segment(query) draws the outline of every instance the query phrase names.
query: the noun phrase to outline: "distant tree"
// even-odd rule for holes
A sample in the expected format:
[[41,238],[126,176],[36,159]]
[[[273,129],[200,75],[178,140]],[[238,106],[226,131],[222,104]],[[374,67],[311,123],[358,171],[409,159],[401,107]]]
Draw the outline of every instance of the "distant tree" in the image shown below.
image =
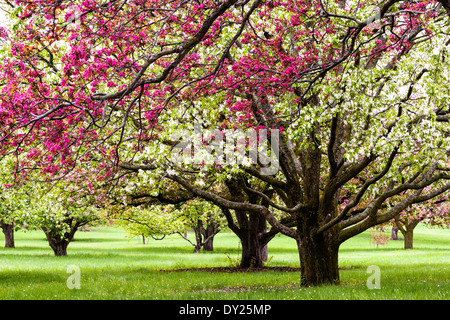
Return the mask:
[[45,234],[49,244],[56,256],[66,256],[69,243],[73,240],[75,234],[79,228],[87,224],[100,219],[99,211],[93,202],[93,196],[87,192],[83,193],[80,189],[72,189],[67,185],[55,185],[50,188],[46,185],[40,187],[35,185],[33,189],[33,193],[30,198],[30,207],[23,211],[23,218],[29,229],[42,230]]
[[159,241],[169,235],[177,233],[184,228],[184,224],[173,215],[174,210],[173,205],[154,204],[156,205],[144,205],[133,207],[127,207],[122,211],[119,210],[109,214],[109,216],[115,219],[117,224],[127,232],[130,237],[142,237],[144,245],[146,238],[152,238]]
[[391,240],[399,240],[398,235],[398,228],[395,224],[392,226],[391,233]]
[[395,218],[393,223],[401,232],[404,238],[404,249],[413,249],[413,244],[414,230],[420,222],[432,226],[445,227],[449,223],[450,215],[449,217],[450,205],[447,193],[429,201],[411,206],[400,214],[399,216]]
[[179,218],[184,222],[186,228],[189,228],[193,230],[195,235],[195,243],[192,242],[180,232],[178,233],[185,239],[194,246],[194,253],[198,253],[203,248],[204,251],[213,251],[213,243],[215,235],[224,227],[225,221],[219,208],[213,204],[202,200],[192,200],[185,203],[178,211]]
[[370,230],[372,241],[376,246],[378,249],[379,245],[385,245],[388,243],[389,239],[389,238],[385,233],[385,228],[382,226],[378,226],[380,227],[375,227],[370,229]]
[[13,169],[12,163],[10,158],[5,158],[0,163],[0,225],[5,237],[5,247],[10,248],[15,248],[14,233],[15,229],[20,227],[23,222],[23,217],[22,212],[26,209],[28,200],[27,191],[28,186],[17,181],[18,177]]
[[[145,244],[145,238],[152,238],[156,240],[163,239],[166,235],[177,234],[194,246],[194,253],[198,253],[202,248],[206,251],[213,251],[213,240],[215,235],[220,231],[224,224],[224,220],[219,214],[219,209],[213,205],[204,201],[193,200],[189,200],[181,204],[166,204],[159,203],[136,206],[128,206],[122,211],[115,212],[112,216],[117,220],[118,224],[128,232],[130,236],[141,236]],[[191,242],[184,231],[189,229],[193,229],[195,236],[195,242]]]

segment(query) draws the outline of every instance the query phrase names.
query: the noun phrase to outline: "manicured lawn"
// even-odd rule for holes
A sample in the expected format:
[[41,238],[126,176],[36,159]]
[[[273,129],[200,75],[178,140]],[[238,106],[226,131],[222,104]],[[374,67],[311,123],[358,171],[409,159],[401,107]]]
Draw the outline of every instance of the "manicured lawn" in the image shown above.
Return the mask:
[[[5,249],[2,236],[0,240],[0,299],[241,299],[450,299],[450,229],[431,229],[420,225],[415,233],[414,249],[405,251],[401,241],[391,241],[385,246],[376,247],[371,242],[370,233],[364,233],[343,244],[340,251],[341,285],[310,288],[300,288],[300,273],[273,271],[237,273],[200,271],[160,271],[172,269],[233,266],[240,257],[239,240],[231,233],[222,232],[216,236],[214,252],[192,253],[193,248],[178,236],[167,237],[161,241],[152,240],[144,246],[139,239],[129,239],[124,232],[115,227],[94,227],[92,232],[78,232],[73,243],[69,245],[67,257],[55,257],[47,243],[42,232],[16,232],[16,249]],[[283,266],[298,267],[298,256],[294,240],[278,235],[269,245],[269,261],[266,266]],[[366,268],[371,265],[377,265],[380,269],[381,289],[367,289],[366,282],[369,276]],[[65,283],[71,274],[66,271],[71,264],[80,268],[81,289],[69,289]]]

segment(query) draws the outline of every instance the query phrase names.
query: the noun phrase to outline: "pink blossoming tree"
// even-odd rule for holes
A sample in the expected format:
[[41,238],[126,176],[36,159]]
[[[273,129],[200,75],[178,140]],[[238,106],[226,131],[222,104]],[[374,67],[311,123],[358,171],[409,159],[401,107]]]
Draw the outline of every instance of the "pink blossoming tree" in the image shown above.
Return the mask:
[[394,226],[400,230],[404,238],[404,249],[413,249],[413,244],[414,230],[419,223],[422,223],[432,227],[436,226],[439,227],[445,227],[449,225],[450,221],[449,213],[450,209],[447,197],[442,195],[428,201],[411,206],[394,219]]

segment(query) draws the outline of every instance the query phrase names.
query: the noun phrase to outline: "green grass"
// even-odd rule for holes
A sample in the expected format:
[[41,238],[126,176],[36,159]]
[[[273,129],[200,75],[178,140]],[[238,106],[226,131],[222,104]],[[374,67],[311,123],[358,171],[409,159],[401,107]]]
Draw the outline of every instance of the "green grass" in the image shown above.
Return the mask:
[[[55,257],[47,243],[42,232],[16,232],[16,249],[0,248],[0,299],[202,299],[422,299],[450,299],[450,229],[435,229],[419,226],[415,234],[414,249],[405,251],[401,241],[391,241],[385,246],[377,248],[371,242],[370,233],[364,233],[348,241],[341,246],[339,258],[341,285],[310,288],[300,287],[300,274],[295,272],[214,273],[204,271],[164,272],[160,270],[185,268],[231,266],[240,256],[239,240],[232,234],[223,232],[216,235],[214,252],[192,253],[193,247],[178,236],[167,237],[161,241],[152,240],[144,246],[139,239],[128,239],[123,231],[109,227],[93,228],[94,232],[78,232],[73,243],[69,245],[67,257]],[[287,266],[298,267],[298,255],[294,240],[283,236],[278,236],[269,243],[269,261],[266,266]],[[367,268],[370,264],[379,266],[381,273],[381,289],[367,289],[366,282],[368,277]],[[77,265],[81,271],[81,289],[68,289],[66,282],[70,274],[66,272],[69,265]],[[1,238],[0,245],[4,244]]]

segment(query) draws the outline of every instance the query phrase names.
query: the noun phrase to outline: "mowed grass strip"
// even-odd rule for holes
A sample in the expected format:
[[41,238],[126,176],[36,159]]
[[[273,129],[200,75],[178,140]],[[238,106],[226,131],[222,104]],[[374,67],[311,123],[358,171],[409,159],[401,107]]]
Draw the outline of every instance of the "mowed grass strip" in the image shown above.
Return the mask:
[[[67,257],[55,257],[42,232],[16,232],[16,249],[0,248],[0,299],[200,299],[423,299],[450,299],[450,230],[419,226],[415,231],[414,250],[403,250],[403,241],[389,241],[387,245],[377,248],[371,242],[370,233],[366,232],[341,245],[339,258],[341,285],[306,288],[300,286],[300,272],[293,270],[299,266],[296,244],[292,239],[279,235],[269,243],[269,260],[266,265],[270,267],[292,267],[290,271],[282,271],[275,268],[267,271],[247,272],[223,272],[207,268],[233,267],[240,258],[240,247],[238,239],[232,233],[222,232],[215,237],[214,252],[192,253],[193,247],[178,236],[170,236],[161,241],[152,240],[144,246],[139,239],[130,239],[118,228],[102,226],[91,232],[78,232],[73,243],[69,245]],[[380,289],[369,289],[365,284],[370,275],[366,269],[373,264],[380,268]],[[72,264],[80,269],[80,289],[68,289],[67,279],[73,275],[68,269]]]

